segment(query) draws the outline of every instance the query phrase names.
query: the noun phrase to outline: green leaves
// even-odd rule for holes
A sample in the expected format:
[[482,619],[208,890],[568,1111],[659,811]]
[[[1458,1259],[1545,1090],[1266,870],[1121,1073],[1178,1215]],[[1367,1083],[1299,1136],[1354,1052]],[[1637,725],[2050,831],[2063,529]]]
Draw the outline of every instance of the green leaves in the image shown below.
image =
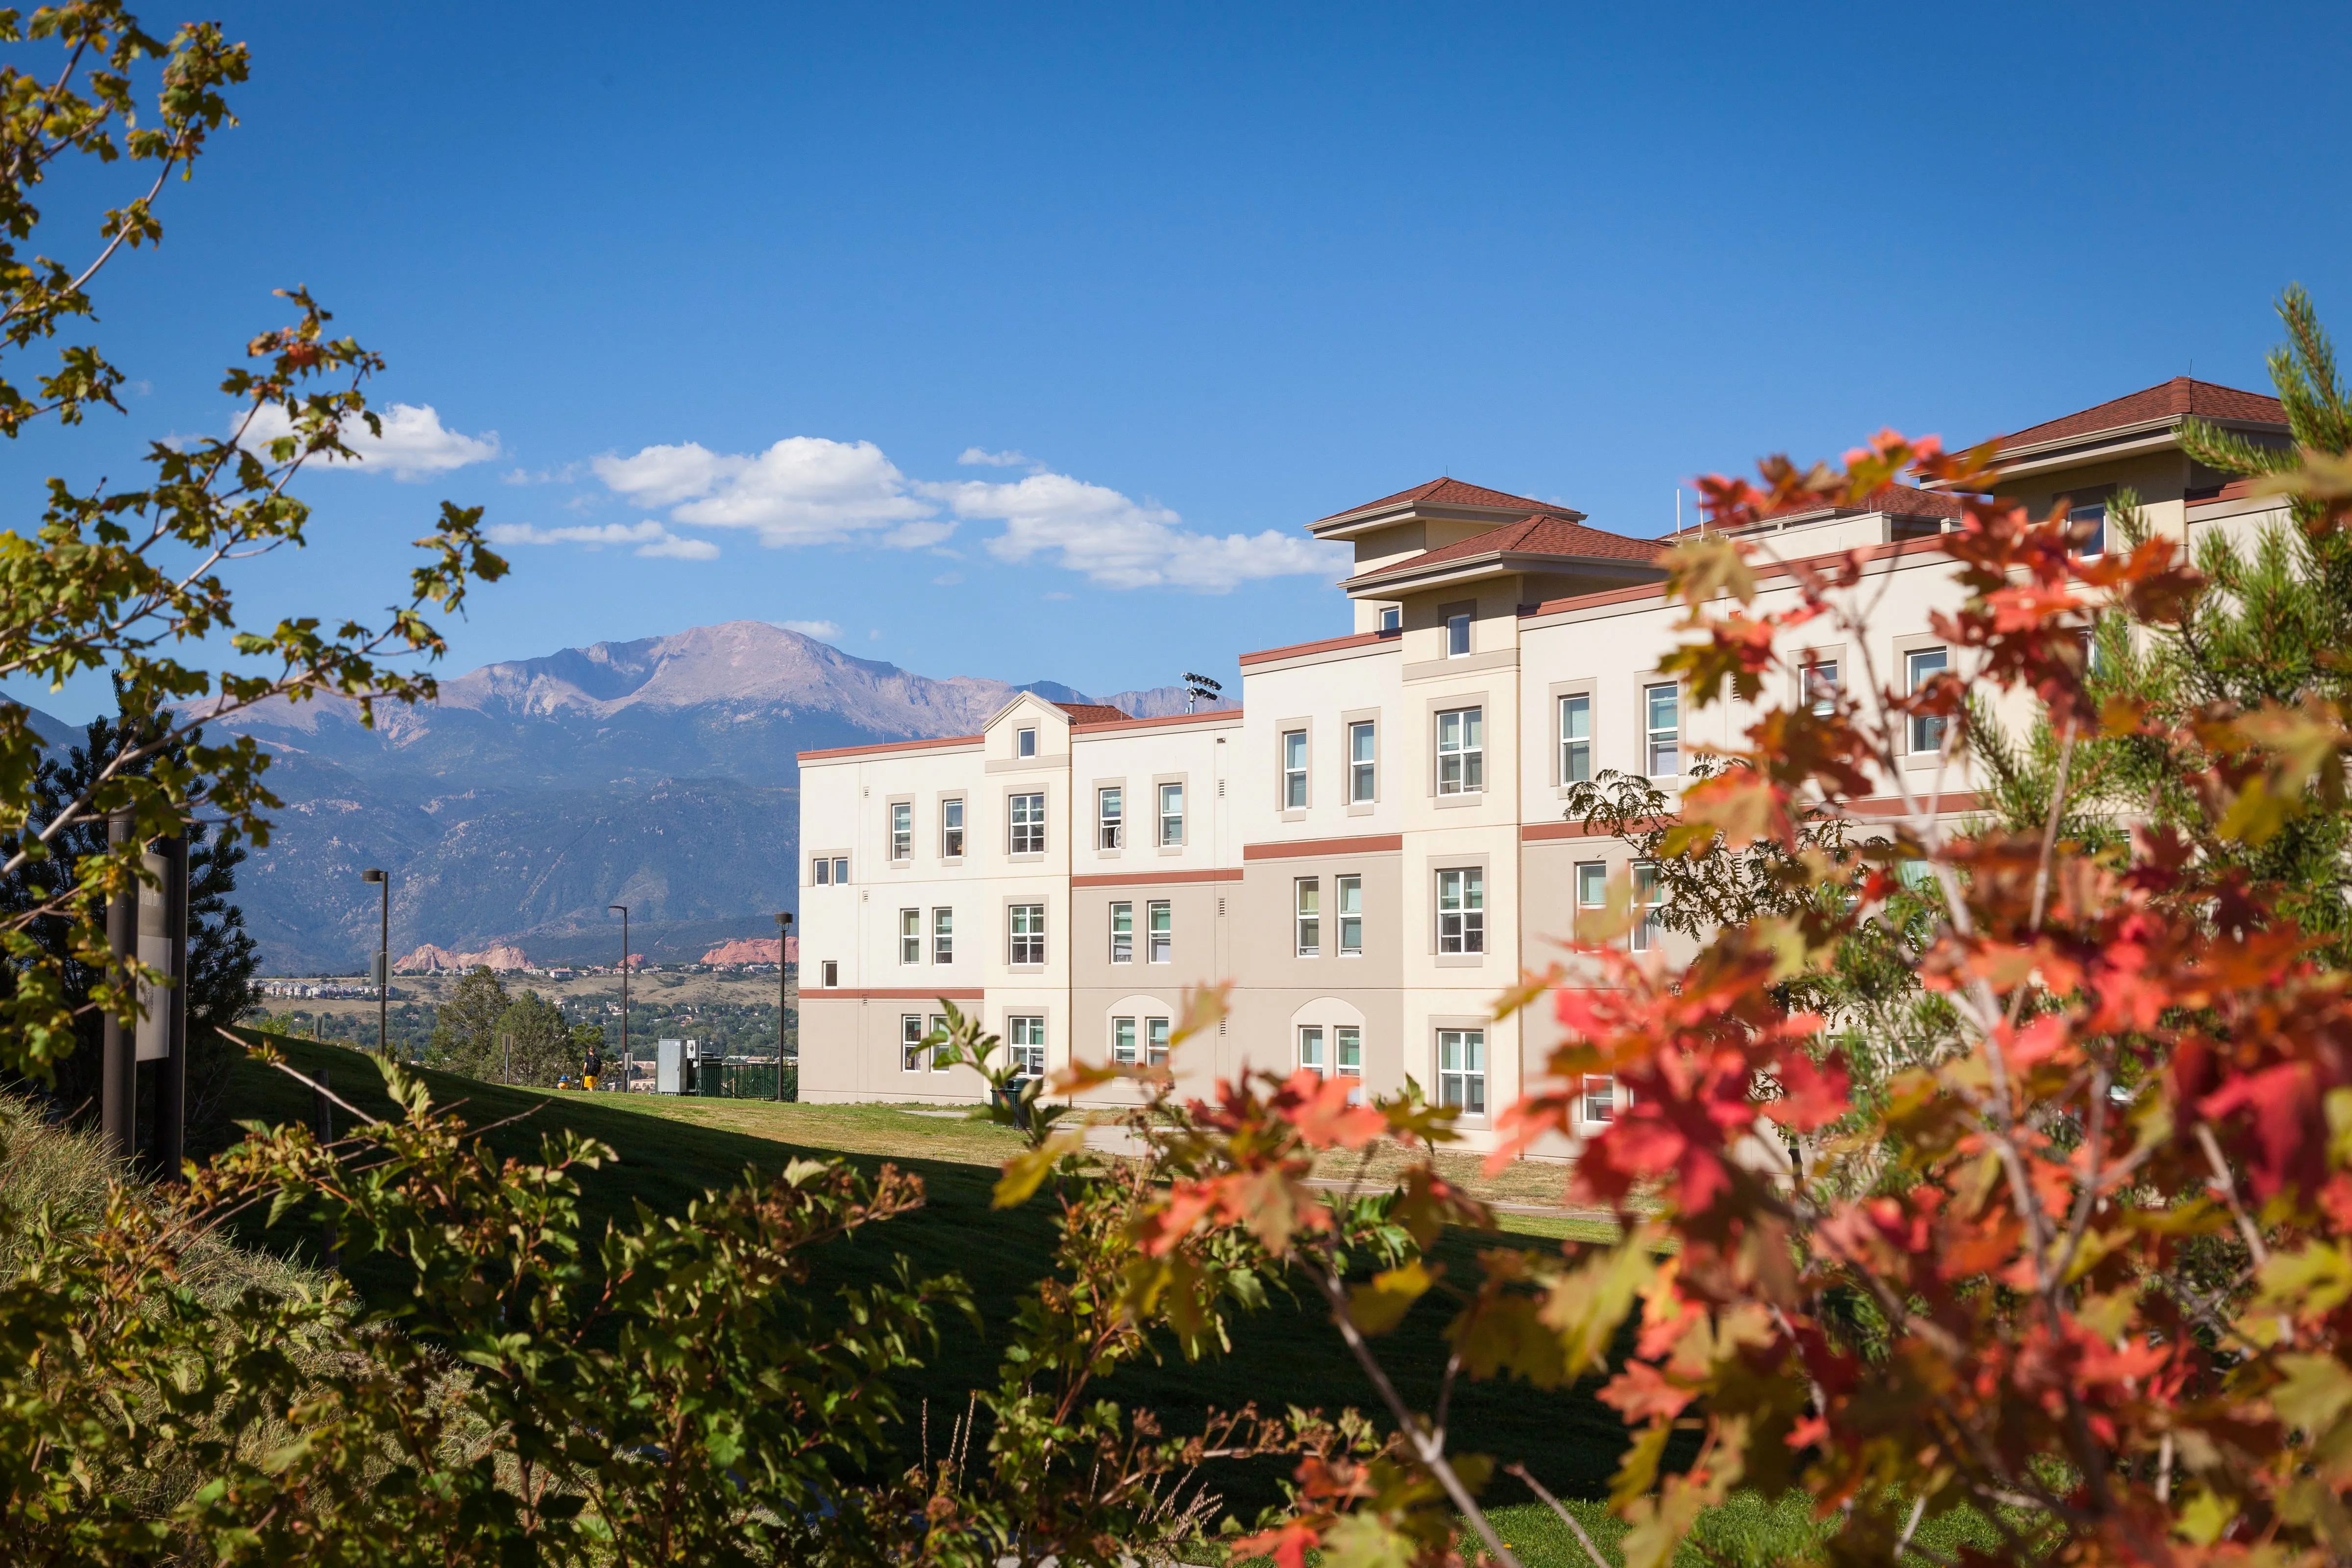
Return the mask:
[[1352,1286],[1349,1291],[1349,1316],[1364,1333],[1378,1336],[1391,1331],[1443,1273],[1442,1266],[1433,1270],[1416,1258],[1399,1267],[1377,1273],[1368,1281]]

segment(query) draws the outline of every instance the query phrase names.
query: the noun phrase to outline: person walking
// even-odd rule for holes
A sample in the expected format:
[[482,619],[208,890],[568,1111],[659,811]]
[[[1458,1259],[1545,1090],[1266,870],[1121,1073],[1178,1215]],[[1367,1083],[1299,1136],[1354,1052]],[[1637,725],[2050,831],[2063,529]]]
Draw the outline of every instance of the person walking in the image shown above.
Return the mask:
[[584,1090],[593,1093],[597,1089],[602,1068],[601,1053],[597,1047],[590,1046],[584,1054],[582,1080]]

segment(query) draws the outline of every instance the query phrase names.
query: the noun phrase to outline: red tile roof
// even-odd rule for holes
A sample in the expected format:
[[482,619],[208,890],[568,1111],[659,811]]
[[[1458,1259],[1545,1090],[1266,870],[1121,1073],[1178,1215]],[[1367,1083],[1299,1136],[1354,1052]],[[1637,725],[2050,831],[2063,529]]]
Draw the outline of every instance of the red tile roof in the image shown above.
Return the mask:
[[1958,518],[1965,512],[1959,498],[1944,492],[1925,490],[1892,482],[1871,492],[1863,504],[1853,508],[1831,509],[1807,503],[1796,504],[1759,514],[1759,521],[1834,510],[1874,512],[1895,516]]
[[1057,702],[1053,704],[1070,716],[1075,723],[1094,723],[1111,722],[1129,720],[1131,716],[1115,707],[1102,704]]
[[1503,509],[1524,508],[1541,510],[1550,503],[1483,488],[1444,476],[1412,489],[1346,510],[1317,521],[1321,522],[1411,502],[1425,502],[1436,506],[1462,506]]
[[1244,666],[1277,659],[1348,647],[1368,646],[1384,641],[1397,642],[1401,634],[1395,632],[1371,631],[1320,639],[1244,653],[1239,657],[1238,663]]
[[2208,418],[2284,425],[2285,416],[2280,401],[2268,395],[2179,376],[2167,382],[2003,437],[2002,445],[2016,447],[2096,433],[2160,419],[2193,415]]
[[1362,575],[1368,580],[1493,554],[1610,558],[1651,563],[1664,546],[1661,541],[1634,539],[1587,527],[1553,514],[1540,513],[1500,528],[1493,529]]

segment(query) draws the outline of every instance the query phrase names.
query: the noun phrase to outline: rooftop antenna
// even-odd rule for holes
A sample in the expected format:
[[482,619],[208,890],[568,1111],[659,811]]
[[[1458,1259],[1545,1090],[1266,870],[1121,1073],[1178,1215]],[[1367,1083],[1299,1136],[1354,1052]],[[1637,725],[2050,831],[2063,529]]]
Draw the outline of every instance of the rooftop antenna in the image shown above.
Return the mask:
[[1185,672],[1182,678],[1186,685],[1188,699],[1186,710],[1188,714],[1195,712],[1199,702],[1204,700],[1213,702],[1221,700],[1222,686],[1216,681],[1205,676],[1192,672]]

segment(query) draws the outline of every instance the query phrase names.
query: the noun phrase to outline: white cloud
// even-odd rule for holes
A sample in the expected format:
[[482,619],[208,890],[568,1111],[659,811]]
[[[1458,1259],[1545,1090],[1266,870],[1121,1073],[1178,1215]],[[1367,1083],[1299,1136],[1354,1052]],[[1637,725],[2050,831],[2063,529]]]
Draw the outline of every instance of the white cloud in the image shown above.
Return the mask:
[[1120,588],[1172,586],[1223,593],[1245,581],[1294,574],[1339,575],[1347,564],[1345,549],[1269,529],[1257,534],[1205,535],[1184,530],[1178,513],[1163,507],[1133,500],[1120,492],[1057,473],[1040,473],[1009,484],[970,480],[924,487],[962,518],[1003,520],[1006,527],[986,545],[999,559],[1020,563],[1041,554],[1065,569],[1083,573],[1097,584]]
[[[396,479],[413,480],[494,458],[501,452],[496,431],[472,437],[444,427],[434,406],[394,403],[378,411],[381,435],[371,434],[362,420],[347,421],[342,437],[363,471],[387,473]],[[291,422],[279,405],[268,405],[257,410],[246,433],[246,445],[260,451],[271,441],[292,433]],[[337,458],[332,467],[348,468],[355,466]]]
[[608,546],[637,545],[633,553],[641,557],[707,560],[718,557],[719,548],[709,541],[677,535],[656,521],[647,520],[635,524],[613,523],[541,528],[528,524],[495,524],[486,530],[486,536],[491,543],[541,545],[573,543],[597,551]]
[[933,585],[947,586],[954,586],[962,584],[964,580],[963,574],[960,572],[951,571],[933,577],[931,581]]
[[782,623],[784,628],[810,637],[824,640],[836,639],[843,635],[842,627],[836,623],[830,620],[788,620]]
[[[1005,527],[984,545],[998,560],[1024,563],[1038,558],[1111,588],[1174,587],[1222,594],[1247,581],[1290,575],[1340,576],[1349,565],[1346,549],[1279,531],[1217,535],[1189,531],[1171,510],[1035,465],[1019,480],[929,482],[908,478],[872,443],[793,436],[755,455],[717,453],[696,443],[646,447],[629,456],[609,454],[593,461],[592,469],[611,491],[643,505],[669,507],[672,522],[701,527],[747,529],[769,547],[860,541],[901,549],[938,549],[962,520],[1000,521]],[[1031,464],[1023,453],[971,447],[958,459],[961,464],[1003,468]]]
[[917,548],[936,543],[954,530],[954,522],[938,518],[936,505],[913,494],[907,478],[870,442],[844,443],[819,437],[795,437],[781,440],[756,456],[714,453],[696,444],[647,447],[630,457],[600,457],[593,465],[599,478],[616,492],[646,505],[672,505],[674,521],[701,526],[749,529],[768,547],[839,542],[871,533],[896,548]]

